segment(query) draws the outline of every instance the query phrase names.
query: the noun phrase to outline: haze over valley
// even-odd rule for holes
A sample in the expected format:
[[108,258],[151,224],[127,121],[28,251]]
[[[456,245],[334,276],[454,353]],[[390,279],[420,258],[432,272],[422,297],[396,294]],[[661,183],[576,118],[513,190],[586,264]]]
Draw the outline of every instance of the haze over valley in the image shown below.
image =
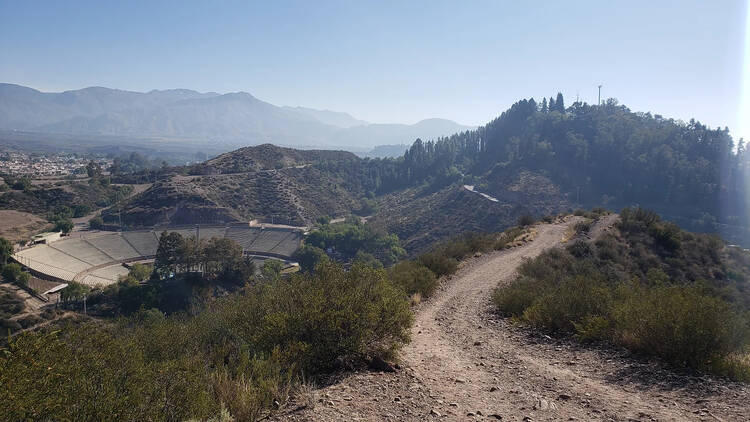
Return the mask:
[[[379,145],[408,143],[417,138],[432,139],[457,133],[472,128],[444,119],[426,119],[411,125],[401,124],[373,124],[357,119],[346,113],[300,107],[279,107],[258,99],[245,92],[221,94],[211,92],[204,93],[183,89],[160,90],[143,93],[96,87],[58,93],[45,93],[26,87],[10,84],[0,84],[0,130],[29,132],[37,134],[94,137],[106,136],[134,140],[184,141],[199,147],[228,150],[234,147],[272,142],[278,145],[306,148],[328,148],[343,149],[364,153]],[[107,138],[101,138],[100,146],[107,144]],[[146,142],[140,142],[147,148],[155,146]]]

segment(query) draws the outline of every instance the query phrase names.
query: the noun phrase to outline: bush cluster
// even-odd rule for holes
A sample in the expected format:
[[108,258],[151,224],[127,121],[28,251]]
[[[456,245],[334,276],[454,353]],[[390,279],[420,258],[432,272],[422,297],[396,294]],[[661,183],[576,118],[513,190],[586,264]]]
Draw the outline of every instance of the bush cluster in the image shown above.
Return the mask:
[[322,224],[308,235],[305,240],[306,245],[325,251],[330,250],[333,256],[342,261],[351,261],[360,253],[370,253],[384,265],[388,266],[393,264],[406,255],[406,251],[401,247],[398,237],[394,234],[383,233],[376,230],[371,226],[361,222],[358,217],[352,217],[342,223],[334,224]]
[[[594,244],[579,241],[563,249],[552,250],[520,266],[518,278],[511,285],[497,289],[492,298],[501,314],[517,318],[535,328],[550,332],[575,334],[582,341],[603,340],[624,346],[635,351],[657,356],[677,366],[716,370],[741,378],[750,373],[750,366],[742,368],[734,357],[747,353],[750,342],[750,320],[748,316],[748,297],[745,270],[720,258],[723,246],[711,237],[683,232],[660,220],[655,214],[642,210],[626,210],[622,213],[621,236],[608,235]],[[733,281],[724,275],[732,266],[739,281]],[[676,238],[680,243],[676,248],[673,242]],[[743,262],[750,262],[748,255]]]
[[277,400],[283,402],[291,386],[303,377],[314,377],[346,363],[370,356],[391,354],[407,341],[412,317],[407,297],[400,288],[389,281],[386,272],[356,263],[348,272],[335,264],[328,263],[320,266],[314,274],[299,274],[248,287],[242,293],[218,300],[194,316],[182,315],[165,316],[157,310],[143,310],[115,324],[88,324],[58,333],[25,333],[11,339],[9,346],[0,355],[0,420],[62,420],[77,419],[168,420],[205,419],[218,415],[223,407],[237,420],[256,420]]

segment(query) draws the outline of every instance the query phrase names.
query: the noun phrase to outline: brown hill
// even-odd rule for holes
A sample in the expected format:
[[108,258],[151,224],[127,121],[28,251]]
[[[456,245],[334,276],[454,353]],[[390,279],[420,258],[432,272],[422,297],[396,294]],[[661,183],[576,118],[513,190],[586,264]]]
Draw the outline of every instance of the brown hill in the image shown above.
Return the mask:
[[490,198],[461,186],[453,185],[436,192],[427,192],[421,188],[408,189],[380,198],[378,213],[370,220],[371,224],[398,235],[403,246],[412,254],[423,251],[435,242],[470,232],[484,232],[501,231],[515,224],[519,216],[526,214],[538,217],[570,209],[571,203],[548,178],[529,172],[523,172],[507,179],[505,184],[488,184],[493,187]]
[[[239,149],[187,170],[194,175],[175,175],[157,183],[145,192],[131,199],[122,207],[122,219],[125,226],[133,228],[166,224],[179,225],[235,222],[256,219],[294,225],[310,225],[323,216],[345,216],[361,208],[365,196],[372,191],[366,176],[372,163],[342,151],[308,151],[262,145]],[[548,178],[533,172],[510,173],[498,171],[476,179],[477,187],[472,191],[457,183],[441,189],[422,186],[400,190],[376,197],[378,210],[370,221],[377,227],[399,235],[405,248],[414,254],[432,243],[467,232],[500,231],[515,223],[519,216],[526,213],[539,216],[570,208],[568,200]],[[116,224],[119,220],[118,209],[109,209],[104,215],[105,222]]]
[[[242,173],[193,176],[176,175],[165,181],[160,182],[125,205],[122,212],[123,223],[130,227],[137,227],[170,224],[222,223],[236,221],[248,221],[255,218],[284,224],[299,225],[311,224],[321,216],[343,216],[358,208],[362,191],[355,189],[342,178],[311,166],[302,166],[270,170],[251,171]],[[118,217],[113,209],[104,215],[105,221],[115,223]]]
[[300,150],[275,146],[271,144],[264,144],[258,146],[246,147],[226,153],[207,161],[199,166],[200,173],[205,174],[219,173],[223,174],[267,170],[301,166],[327,161],[359,161],[358,156],[346,151],[320,150]]

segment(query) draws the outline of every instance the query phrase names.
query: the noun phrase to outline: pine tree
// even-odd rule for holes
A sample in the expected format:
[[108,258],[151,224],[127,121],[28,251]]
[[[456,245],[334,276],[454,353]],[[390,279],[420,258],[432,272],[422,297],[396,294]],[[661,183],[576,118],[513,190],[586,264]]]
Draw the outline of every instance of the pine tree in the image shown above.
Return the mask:
[[556,110],[555,106],[555,102],[553,98],[551,96],[549,99],[548,105],[549,111],[554,111]]
[[548,108],[547,99],[545,98],[543,98],[541,105],[541,111],[542,113],[546,113],[548,112]]
[[556,109],[563,114],[565,111],[564,101],[562,93],[558,92],[555,104]]

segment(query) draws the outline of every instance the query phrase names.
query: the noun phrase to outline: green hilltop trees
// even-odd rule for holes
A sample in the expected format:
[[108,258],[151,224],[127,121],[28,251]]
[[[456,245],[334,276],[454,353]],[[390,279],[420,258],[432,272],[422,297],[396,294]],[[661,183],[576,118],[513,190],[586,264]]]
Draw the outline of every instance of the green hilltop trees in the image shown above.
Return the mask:
[[383,194],[400,189],[433,183],[442,177],[452,183],[462,180],[446,177],[451,174],[464,175],[487,185],[491,195],[493,189],[502,190],[504,177],[523,171],[532,171],[546,176],[572,198],[587,206],[607,205],[616,208],[637,204],[641,204],[679,221],[682,226],[693,230],[714,231],[722,224],[750,226],[746,197],[750,158],[743,140],[734,141],[726,128],[711,128],[694,120],[684,122],[648,113],[633,112],[612,98],[599,105],[590,105],[579,101],[567,106],[561,93],[555,98],[542,100],[541,105],[533,99],[519,100],[497,118],[482,127],[432,141],[416,140],[401,158],[395,159],[373,159],[355,163],[320,164],[322,168],[347,174],[347,179],[359,181],[365,190]]
[[161,279],[166,279],[182,273],[200,272],[205,279],[219,279],[241,285],[248,281],[255,271],[254,265],[250,259],[243,256],[241,246],[231,239],[214,237],[207,241],[202,239],[198,240],[194,236],[184,237],[178,233],[164,231],[160,237],[154,264],[154,273]]

